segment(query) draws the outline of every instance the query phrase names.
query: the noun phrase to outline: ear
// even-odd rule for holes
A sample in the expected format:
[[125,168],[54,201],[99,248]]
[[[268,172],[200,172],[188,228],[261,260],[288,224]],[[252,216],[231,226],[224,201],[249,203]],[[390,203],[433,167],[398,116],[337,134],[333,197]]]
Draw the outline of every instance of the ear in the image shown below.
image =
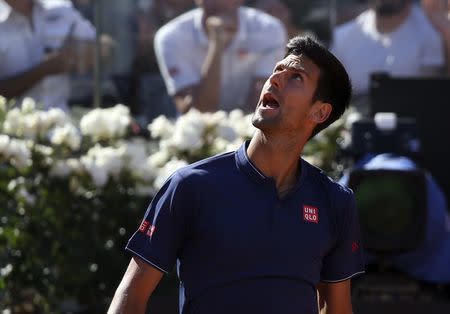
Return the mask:
[[310,113],[310,117],[315,123],[319,124],[327,120],[329,117],[332,111],[332,105],[328,103],[322,102],[317,102],[313,105],[312,109]]

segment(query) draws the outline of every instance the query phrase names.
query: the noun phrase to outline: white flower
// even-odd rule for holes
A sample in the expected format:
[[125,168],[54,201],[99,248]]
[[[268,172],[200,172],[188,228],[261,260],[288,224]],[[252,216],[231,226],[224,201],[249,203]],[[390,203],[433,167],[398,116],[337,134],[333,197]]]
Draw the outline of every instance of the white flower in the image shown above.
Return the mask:
[[139,196],[145,196],[154,195],[155,193],[155,189],[152,184],[148,185],[138,184],[135,187],[135,193]]
[[175,128],[173,135],[167,142],[168,146],[171,150],[179,151],[183,151],[194,152],[203,147],[205,143],[204,134],[206,128],[206,124],[201,113],[197,110],[191,109],[188,113],[182,116],[176,121]]
[[236,139],[235,141],[228,143],[228,144],[224,151],[226,152],[235,151],[243,144],[242,139]]
[[12,313],[10,309],[4,309],[2,312],[2,314],[11,314]]
[[156,118],[148,125],[148,129],[150,133],[152,138],[160,138],[165,139],[170,137],[173,133],[174,123],[168,119],[163,115],[161,115]]
[[125,135],[127,129],[131,123],[131,119],[129,109],[123,105],[119,104],[112,108],[100,109],[95,109],[83,116],[80,122],[80,126],[82,134],[90,136],[95,140],[106,140],[116,138]]
[[148,157],[147,162],[151,167],[155,168],[159,168],[163,166],[170,158],[170,155],[167,149],[161,149],[150,156]]
[[48,157],[52,155],[54,151],[52,147],[39,144],[35,144],[34,146],[34,150],[40,154],[44,156]]
[[224,111],[220,110],[213,113],[205,113],[204,112],[203,117],[205,121],[208,126],[212,126],[214,127],[219,124],[222,123],[227,120],[227,113]]
[[5,267],[1,268],[0,269],[0,275],[1,277],[5,277],[9,275],[12,271],[13,269],[13,265],[11,264],[7,264]]
[[90,175],[94,182],[97,187],[103,187],[106,183],[109,177],[112,176],[117,178],[123,168],[124,164],[124,154],[125,152],[123,148],[118,149],[111,147],[102,147],[98,144],[87,152],[87,155],[81,157],[81,163]]
[[84,156],[81,159],[81,163],[83,166],[87,171],[91,177],[93,181],[95,186],[99,187],[103,187],[106,183],[108,180],[108,174],[105,168],[100,166],[96,164],[94,159]]
[[76,127],[68,123],[61,127],[56,127],[52,132],[50,136],[50,142],[54,145],[66,145],[73,150],[79,150],[81,142],[81,137]]
[[361,119],[362,117],[362,115],[358,112],[355,110],[350,110],[346,116],[345,119],[345,128],[349,130],[351,129],[353,123]]
[[212,144],[212,154],[216,154],[221,153],[226,151],[228,146],[231,143],[223,138],[219,137],[217,138],[215,138]]
[[70,168],[72,172],[77,173],[81,173],[82,169],[83,168],[81,163],[80,160],[79,160],[75,158],[71,158],[67,159],[67,164],[69,168]]
[[37,138],[39,133],[40,125],[41,118],[39,112],[32,112],[23,116],[23,122],[22,126],[23,130],[23,136],[26,138],[33,139]]
[[244,115],[242,111],[238,109],[235,109],[229,113],[229,119],[228,123],[232,126],[237,134],[243,139],[252,137],[256,130],[251,121],[252,116],[250,115]]
[[5,153],[6,153],[8,146],[9,146],[10,138],[8,135],[0,134],[0,154]]
[[159,190],[164,184],[167,179],[177,170],[187,165],[187,162],[183,160],[179,160],[174,158],[173,159],[166,163],[164,167],[160,169],[158,175],[155,180],[154,182],[154,186],[156,190]]
[[61,109],[52,109],[49,111],[34,110],[34,101],[31,99],[25,99],[21,110],[14,108],[7,112],[4,123],[3,128],[4,133],[11,135],[33,139],[46,136],[50,128],[64,125],[68,119],[65,114]]
[[155,175],[154,167],[151,166],[147,161],[148,155],[146,149],[146,144],[144,140],[134,139],[133,141],[121,142],[119,148],[125,152],[126,166],[127,169],[134,177],[149,181],[153,179]]
[[223,123],[222,123],[218,125],[216,129],[217,136],[226,140],[226,141],[231,142],[235,140],[238,136],[238,135],[234,128],[230,125]]
[[26,142],[22,140],[12,139],[7,135],[0,134],[0,155],[11,162],[15,166],[19,169],[21,169],[31,165],[32,163],[31,156],[31,152]]
[[13,135],[17,135],[21,128],[22,122],[22,115],[19,109],[18,108],[14,108],[7,112],[3,126],[3,130],[6,134]]
[[7,108],[7,99],[4,97],[0,95],[0,110],[1,112],[5,112]]
[[35,100],[29,97],[25,97],[22,102],[21,107],[22,114],[23,113],[30,113],[34,111],[36,106]]
[[30,194],[23,186],[21,187],[20,187],[17,193],[17,195],[25,200],[27,204],[32,205],[34,205],[36,201],[36,196],[32,194]]
[[72,170],[67,161],[68,160],[56,160],[58,161],[54,162],[49,172],[50,177],[64,178],[68,177]]
[[46,129],[50,128],[52,126],[61,126],[67,123],[68,119],[67,115],[62,109],[58,108],[52,108],[48,111],[47,112],[45,122],[46,122],[46,126],[45,124]]

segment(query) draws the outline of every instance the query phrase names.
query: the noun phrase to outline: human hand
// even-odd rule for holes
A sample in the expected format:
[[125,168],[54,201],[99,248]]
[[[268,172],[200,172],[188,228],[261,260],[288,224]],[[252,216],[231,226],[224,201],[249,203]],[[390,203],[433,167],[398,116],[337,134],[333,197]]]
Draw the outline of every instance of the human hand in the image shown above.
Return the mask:
[[77,55],[75,49],[74,44],[70,43],[66,43],[60,50],[56,50],[51,52],[47,54],[44,58],[43,64],[45,69],[47,70],[48,74],[54,74],[65,73],[70,72],[75,70],[77,65]]
[[448,12],[449,8],[446,0],[421,0],[421,3],[424,10],[430,21],[433,25],[441,34],[445,36],[450,37],[450,17]]
[[225,15],[221,16],[211,16],[206,19],[206,26],[210,41],[222,47],[227,46],[232,39],[237,30],[237,21],[235,18],[228,16]]

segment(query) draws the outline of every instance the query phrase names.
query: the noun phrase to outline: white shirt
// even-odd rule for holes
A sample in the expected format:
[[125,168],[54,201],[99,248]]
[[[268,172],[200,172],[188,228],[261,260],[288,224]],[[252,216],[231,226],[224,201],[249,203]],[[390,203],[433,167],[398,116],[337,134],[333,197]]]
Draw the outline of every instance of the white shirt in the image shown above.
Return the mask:
[[[254,78],[267,78],[271,74],[276,63],[284,56],[287,37],[285,30],[280,21],[273,17],[256,9],[241,7],[238,12],[239,24],[237,33],[232,42],[223,53],[221,68],[221,91],[219,109],[229,111],[236,108],[248,109],[247,98]],[[154,46],[159,66],[169,94],[172,96],[184,88],[198,84],[201,79],[201,68],[207,54],[208,46],[208,39],[202,25],[203,9],[197,8],[186,13],[169,22],[156,33]]]
[[[72,37],[81,40],[93,40],[95,36],[95,28],[73,8],[70,2],[52,0],[54,1],[35,1],[32,14],[33,27],[31,27],[29,20],[19,13],[14,11],[3,2],[0,2],[0,80],[19,74],[28,70],[42,62],[47,51],[56,50],[61,48],[73,24]],[[30,97],[47,108],[58,107],[67,110],[67,102],[70,92],[69,76],[64,74],[47,76],[25,93],[22,97]]]
[[335,30],[332,51],[345,66],[352,81],[355,95],[368,94],[370,74],[374,72],[386,72],[394,76],[423,76],[427,73],[423,70],[428,67],[436,67],[443,66],[445,61],[443,44],[440,35],[433,27],[420,7],[414,5],[406,21],[391,33],[379,33],[376,27],[375,11],[369,10],[364,12],[354,20],[340,26]]

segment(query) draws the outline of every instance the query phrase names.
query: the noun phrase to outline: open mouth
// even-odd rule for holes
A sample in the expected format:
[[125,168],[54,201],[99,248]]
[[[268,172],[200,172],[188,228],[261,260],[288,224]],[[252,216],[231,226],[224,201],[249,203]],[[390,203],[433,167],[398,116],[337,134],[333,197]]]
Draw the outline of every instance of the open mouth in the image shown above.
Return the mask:
[[262,106],[263,108],[272,109],[279,108],[279,104],[277,100],[272,93],[265,93],[263,96],[262,102]]

